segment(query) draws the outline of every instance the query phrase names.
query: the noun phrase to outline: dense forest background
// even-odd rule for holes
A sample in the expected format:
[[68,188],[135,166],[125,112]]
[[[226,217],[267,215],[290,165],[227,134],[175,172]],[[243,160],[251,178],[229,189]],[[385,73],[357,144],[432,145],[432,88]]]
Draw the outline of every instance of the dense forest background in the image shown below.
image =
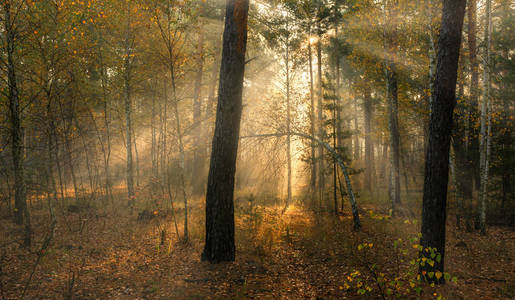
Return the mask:
[[[514,149],[514,4],[508,0],[467,0],[457,72],[456,99],[448,168],[446,268],[439,267],[441,254],[430,249],[427,257],[420,256],[420,229],[426,157],[429,148],[430,124],[442,21],[442,1],[372,0],[250,0],[242,111],[234,188],[236,262],[214,266],[199,261],[205,234],[205,200],[216,114],[221,84],[225,1],[147,0],[2,0],[0,18],[0,298],[149,298],[262,297],[289,298],[382,297],[513,298],[515,204],[513,191]],[[434,286],[433,277],[443,278],[450,284]],[[438,266],[426,275],[425,264]]]

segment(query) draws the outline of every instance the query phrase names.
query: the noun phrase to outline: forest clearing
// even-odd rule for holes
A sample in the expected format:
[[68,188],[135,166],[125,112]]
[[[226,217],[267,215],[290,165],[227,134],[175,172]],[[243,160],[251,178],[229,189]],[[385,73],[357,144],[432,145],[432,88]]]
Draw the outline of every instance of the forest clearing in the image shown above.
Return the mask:
[[0,299],[515,299],[514,106],[515,4],[505,0],[0,0]]

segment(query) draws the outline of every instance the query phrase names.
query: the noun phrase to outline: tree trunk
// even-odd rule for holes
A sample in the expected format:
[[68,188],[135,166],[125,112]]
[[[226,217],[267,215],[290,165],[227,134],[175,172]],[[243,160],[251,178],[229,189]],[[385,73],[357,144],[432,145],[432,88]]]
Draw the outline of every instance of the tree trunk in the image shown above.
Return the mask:
[[233,200],[234,184],[242,107],[242,98],[245,63],[245,56],[247,40],[247,25],[249,4],[248,0],[227,0],[226,7],[225,30],[224,28],[222,62],[220,72],[219,94],[215,129],[213,140],[206,198],[206,236],[202,259],[212,262],[231,261],[235,260],[234,219],[234,204]]
[[[428,86],[429,84],[429,94],[427,98],[428,110],[430,110],[433,102],[433,96],[434,84],[436,72],[437,63],[436,58],[436,47],[434,29],[434,22],[435,6],[432,0],[426,0],[426,13],[428,37],[427,39],[428,49],[429,67],[428,71],[429,79]],[[424,139],[423,150],[425,154],[427,152],[429,137],[429,120],[424,119],[423,123]]]
[[398,94],[397,67],[394,58],[398,51],[397,30],[397,4],[395,1],[389,8],[390,12],[389,21],[390,23],[388,27],[391,30],[385,34],[387,53],[386,71],[388,106],[388,113],[389,117],[388,121],[390,138],[390,169],[391,187],[390,200],[392,204],[392,214],[397,213],[397,207],[400,203],[400,138],[398,120]]
[[364,105],[363,109],[364,113],[365,141],[365,180],[364,185],[365,189],[371,192],[374,185],[375,172],[373,147],[372,128],[371,122],[372,120],[372,100],[369,91],[366,91],[364,97]]
[[[308,45],[308,55],[309,67],[310,89],[310,127],[311,135],[314,136],[316,131],[316,123],[314,93],[314,86],[313,69],[311,40],[309,40]],[[315,201],[317,178],[316,148],[312,142],[311,147],[311,169],[310,186],[312,195],[313,209],[315,206]],[[311,23],[309,23],[309,34],[311,39]]]
[[134,128],[132,128],[133,145],[134,149],[135,159],[136,179],[136,186],[138,189],[140,185],[140,181],[139,154],[137,144],[137,136],[135,132],[134,133]]
[[428,253],[423,251],[428,248],[437,250],[442,259],[435,261],[433,266],[426,264],[420,267],[420,271],[428,282],[444,283],[444,277],[428,276],[429,272],[444,272],[446,208],[449,168],[449,159],[450,141],[453,118],[453,111],[456,103],[455,94],[461,36],[466,0],[444,0],[443,5],[442,21],[438,46],[438,58],[436,76],[434,84],[433,101],[430,123],[428,149],[426,157],[422,217],[421,240],[422,251],[420,253],[421,258]]
[[30,247],[31,243],[31,228],[30,217],[26,201],[26,189],[24,175],[24,158],[23,151],[24,147],[23,134],[21,123],[21,113],[15,66],[14,57],[16,38],[15,25],[14,18],[17,16],[11,16],[11,10],[10,1],[4,1],[4,15],[5,46],[7,53],[7,83],[8,87],[7,96],[9,104],[9,114],[11,129],[12,154],[14,175],[15,205],[15,222],[19,225],[25,225],[25,229],[24,246]]
[[[323,141],[324,133],[323,103],[322,61],[322,49],[321,44],[322,36],[320,20],[317,20],[317,33],[318,39],[316,49],[317,53],[318,83],[318,126],[319,136]],[[318,180],[318,191],[319,209],[322,209],[324,186],[325,188],[325,178],[324,155],[324,148],[321,146],[319,146],[319,157]],[[319,9],[319,14],[320,12],[320,6]]]
[[132,207],[135,203],[134,183],[133,174],[132,141],[132,120],[131,115],[132,111],[131,96],[131,72],[131,55],[132,53],[130,44],[130,32],[131,28],[130,19],[130,1],[127,1],[127,22],[125,46],[124,71],[124,101],[126,124],[126,140],[127,164],[126,173],[128,197],[128,205]]
[[354,146],[354,160],[359,161],[361,157],[361,153],[359,137],[360,129],[359,131],[358,118],[357,119],[358,111],[358,99],[359,98],[355,97],[353,102],[354,112],[353,116],[354,128],[354,132],[353,136],[354,140],[353,142]]
[[[287,147],[287,198],[286,203],[284,209],[287,209],[292,200],[292,172],[291,149],[291,135],[289,134],[291,130],[291,119],[290,88],[290,73],[289,66],[290,68],[289,37],[287,33],[286,44],[285,64],[286,68],[286,85],[287,119]],[[287,31],[289,23],[287,18]],[[288,15],[285,17],[288,18]]]
[[[201,99],[202,91],[202,82],[204,59],[204,37],[202,21],[199,21],[198,43],[197,50],[197,69],[195,81],[193,103],[193,115],[194,137],[194,146],[193,163],[192,178],[191,182],[193,195],[201,195],[204,191],[203,172],[205,147],[202,142],[201,134],[202,124],[201,115],[202,97]],[[198,17],[202,19],[202,16]]]
[[103,103],[103,116],[105,131],[105,146],[103,141],[101,141],[101,147],[103,154],[104,161],[105,183],[105,191],[106,203],[110,200],[112,200],[112,191],[110,175],[110,166],[111,146],[110,125],[110,121],[111,117],[110,112],[108,105],[107,92],[107,73],[102,56],[100,51],[101,71],[101,80]]
[[491,30],[492,26],[491,21],[491,0],[486,0],[485,25],[485,57],[483,82],[484,86],[481,107],[481,117],[480,164],[480,231],[482,235],[486,235],[486,215],[488,195],[488,181],[490,144],[491,124],[490,75],[490,68],[491,61],[490,57],[491,37]]
[[459,159],[463,162],[463,173],[460,179],[462,183],[462,196],[467,202],[467,213],[466,220],[468,229],[472,230],[473,214],[473,191],[474,181],[477,176],[479,168],[478,167],[479,140],[475,124],[478,117],[478,102],[480,90],[479,87],[479,72],[477,54],[477,0],[468,0],[467,6],[468,28],[468,48],[470,68],[470,101],[466,106],[465,111],[466,115],[465,120],[464,147],[464,151],[459,151],[455,154],[465,157]]

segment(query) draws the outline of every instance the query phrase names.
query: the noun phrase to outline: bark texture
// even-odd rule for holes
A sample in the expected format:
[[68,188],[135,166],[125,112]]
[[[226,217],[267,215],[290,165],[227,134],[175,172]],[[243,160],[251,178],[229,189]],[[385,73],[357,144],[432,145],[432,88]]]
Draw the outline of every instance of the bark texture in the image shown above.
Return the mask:
[[[437,279],[435,275],[431,278],[426,274],[438,271],[443,272],[444,268],[445,248],[445,237],[446,209],[448,182],[450,141],[453,118],[453,111],[456,104],[455,93],[461,36],[466,0],[444,0],[443,5],[442,21],[438,46],[438,58],[436,76],[434,84],[432,110],[430,119],[429,140],[426,156],[421,233],[422,231],[421,245],[423,249],[430,248],[435,248],[441,256],[441,261],[435,261],[434,267],[428,264],[419,268],[421,272],[425,271],[426,281],[438,283],[444,283],[444,276]],[[424,256],[427,252],[421,251],[420,256]]]
[[220,72],[219,95],[215,128],[213,140],[207,191],[206,196],[206,236],[202,259],[215,263],[223,261],[233,261],[235,257],[234,218],[234,204],[233,200],[234,184],[242,107],[242,97],[245,62],[245,56],[247,40],[247,25],[249,4],[248,0],[226,0],[226,13],[223,43],[222,62]]

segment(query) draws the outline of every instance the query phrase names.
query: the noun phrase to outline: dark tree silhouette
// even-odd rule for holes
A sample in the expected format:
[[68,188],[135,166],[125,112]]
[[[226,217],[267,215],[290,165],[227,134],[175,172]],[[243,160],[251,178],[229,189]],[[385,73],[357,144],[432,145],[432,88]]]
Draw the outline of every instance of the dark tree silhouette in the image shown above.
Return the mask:
[[428,282],[444,283],[444,276],[429,276],[429,272],[444,271],[445,238],[446,209],[448,182],[449,160],[450,141],[453,119],[453,113],[456,102],[455,94],[462,29],[466,0],[444,0],[443,7],[442,20],[438,45],[438,58],[436,76],[434,84],[432,109],[431,113],[429,133],[429,142],[426,156],[422,219],[421,256],[427,255],[425,248],[435,249],[439,253],[441,258],[436,261],[433,266],[426,264],[420,267],[420,272],[425,275]]
[[202,255],[202,260],[206,260],[214,263],[224,261],[233,261],[235,257],[234,222],[234,205],[233,201],[234,183],[242,107],[242,96],[247,36],[247,25],[249,0],[227,0],[226,5],[225,30],[224,28],[222,59],[220,73],[219,93],[215,129],[212,144],[212,149],[206,197],[206,236],[205,245]]

